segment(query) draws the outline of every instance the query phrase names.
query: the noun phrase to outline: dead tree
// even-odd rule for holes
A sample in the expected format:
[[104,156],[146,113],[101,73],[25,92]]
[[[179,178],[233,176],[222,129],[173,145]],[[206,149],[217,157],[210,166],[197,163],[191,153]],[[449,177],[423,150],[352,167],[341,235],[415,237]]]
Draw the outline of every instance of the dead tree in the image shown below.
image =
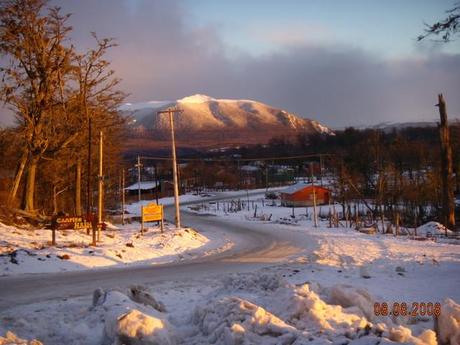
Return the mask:
[[446,103],[442,94],[438,94],[438,102],[437,106],[439,107],[440,119],[439,129],[441,149],[441,165],[442,195],[442,221],[444,225],[450,229],[454,229],[455,225],[455,206],[453,188],[453,179],[452,156],[452,150],[451,146],[447,116]]

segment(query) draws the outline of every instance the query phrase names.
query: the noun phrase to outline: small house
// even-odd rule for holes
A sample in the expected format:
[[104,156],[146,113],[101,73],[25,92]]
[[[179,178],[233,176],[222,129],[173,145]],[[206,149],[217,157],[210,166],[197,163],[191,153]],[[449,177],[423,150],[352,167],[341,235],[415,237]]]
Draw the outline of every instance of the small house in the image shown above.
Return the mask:
[[125,188],[125,192],[126,191],[128,195],[137,195],[139,191],[139,189],[142,195],[147,194],[151,194],[155,193],[158,183],[155,181],[140,181],[142,182],[137,182]]
[[297,183],[290,186],[285,189],[280,191],[281,206],[295,207],[310,206],[314,206],[314,198],[316,198],[316,204],[319,205],[324,204],[328,204],[330,199],[330,190],[324,187],[309,184],[301,183]]

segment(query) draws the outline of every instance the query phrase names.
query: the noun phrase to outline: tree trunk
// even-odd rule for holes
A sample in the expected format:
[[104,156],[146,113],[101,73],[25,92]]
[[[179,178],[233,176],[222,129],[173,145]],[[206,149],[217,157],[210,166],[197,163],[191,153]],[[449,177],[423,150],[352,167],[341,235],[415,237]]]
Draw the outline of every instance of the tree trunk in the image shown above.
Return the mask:
[[24,152],[21,158],[16,175],[15,176],[12,187],[9,194],[8,201],[8,205],[11,207],[15,201],[18,189],[19,189],[20,182],[22,178],[22,176],[24,172],[28,157],[28,153]]
[[39,157],[37,156],[32,156],[31,160],[30,161],[30,165],[28,171],[25,195],[25,203],[24,210],[28,212],[33,213],[35,212],[34,201],[35,186],[36,178],[37,164],[38,166]]
[[449,130],[447,118],[446,104],[442,94],[438,94],[438,104],[441,122],[439,126],[441,147],[441,168],[442,190],[442,221],[447,228],[454,229],[455,227],[455,207],[453,187],[452,150],[450,140]]
[[75,192],[75,215],[77,216],[81,216],[81,185],[82,167],[82,163],[80,158],[77,159],[76,171]]
[[53,215],[56,215],[58,212],[57,195],[57,188],[55,184],[53,187]]

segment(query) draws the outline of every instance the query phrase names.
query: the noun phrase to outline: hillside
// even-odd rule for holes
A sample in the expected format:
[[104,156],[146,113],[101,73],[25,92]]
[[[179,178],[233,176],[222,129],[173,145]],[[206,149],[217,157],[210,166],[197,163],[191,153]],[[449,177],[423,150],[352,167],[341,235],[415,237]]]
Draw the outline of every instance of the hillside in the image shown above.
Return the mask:
[[175,127],[178,140],[182,145],[194,147],[236,145],[265,143],[275,136],[292,135],[301,132],[331,134],[331,130],[316,121],[299,117],[282,109],[275,108],[259,102],[248,100],[215,99],[205,95],[194,95],[175,101],[155,101],[132,104],[126,104],[121,108],[125,114],[132,117],[130,128],[130,146],[141,145],[145,146],[147,141],[149,146],[163,147],[169,141],[169,118],[165,115],[157,115],[158,111],[171,107],[178,107],[184,111],[175,117]]

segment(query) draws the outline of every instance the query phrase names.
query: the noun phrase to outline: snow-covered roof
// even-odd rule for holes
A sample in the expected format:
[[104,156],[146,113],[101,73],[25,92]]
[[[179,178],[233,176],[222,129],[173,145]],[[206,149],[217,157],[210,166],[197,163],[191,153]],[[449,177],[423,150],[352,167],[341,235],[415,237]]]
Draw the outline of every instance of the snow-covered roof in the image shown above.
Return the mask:
[[[140,189],[143,190],[147,190],[155,188],[157,186],[157,182],[155,181],[143,181],[141,182],[140,183]],[[125,190],[137,190],[139,189],[139,185],[137,182],[125,188]]]
[[[291,194],[295,193],[305,188],[306,187],[311,187],[312,185],[308,183],[303,182],[299,182],[290,186],[285,189],[280,191],[280,193]],[[315,187],[320,188],[325,188],[320,186],[315,186]]]
[[259,167],[250,165],[245,165],[240,167],[240,170],[250,172],[258,171],[259,169]]

